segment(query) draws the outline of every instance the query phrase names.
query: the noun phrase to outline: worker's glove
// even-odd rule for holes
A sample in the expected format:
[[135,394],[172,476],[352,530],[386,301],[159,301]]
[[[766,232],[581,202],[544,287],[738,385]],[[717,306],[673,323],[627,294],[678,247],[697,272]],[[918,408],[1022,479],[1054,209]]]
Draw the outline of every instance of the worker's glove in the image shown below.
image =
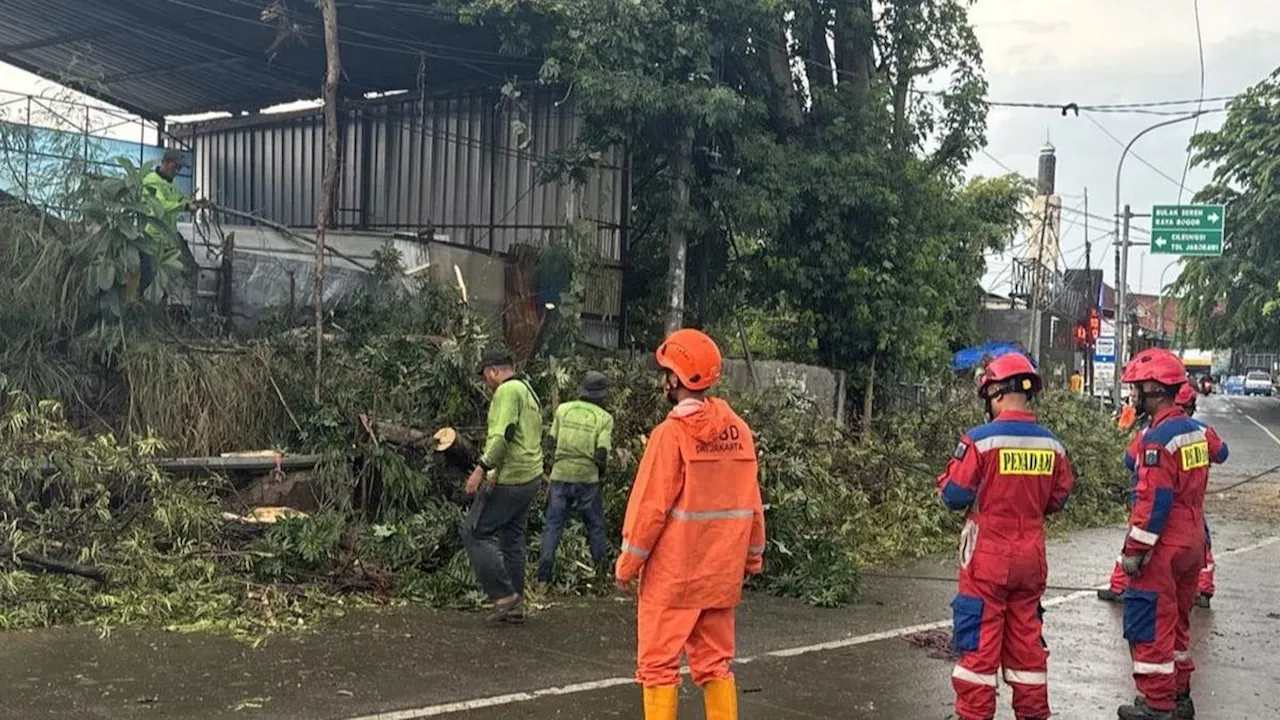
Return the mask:
[[1149,560],[1150,551],[1135,555],[1127,555],[1123,556],[1121,562],[1122,568],[1126,575],[1132,577],[1138,576]]

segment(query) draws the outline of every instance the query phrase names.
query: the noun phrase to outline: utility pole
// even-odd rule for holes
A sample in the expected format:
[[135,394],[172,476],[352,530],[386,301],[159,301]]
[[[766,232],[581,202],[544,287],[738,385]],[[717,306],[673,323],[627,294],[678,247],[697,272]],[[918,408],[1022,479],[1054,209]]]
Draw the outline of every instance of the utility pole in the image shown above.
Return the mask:
[[1043,291],[1041,285],[1043,274],[1043,257],[1047,231],[1051,215],[1049,209],[1051,196],[1046,196],[1040,219],[1041,225],[1040,238],[1035,261],[1032,271],[1032,282],[1029,305],[1031,317],[1028,349],[1037,362],[1040,362],[1041,319],[1040,296]]
[[[1092,310],[1097,308],[1097,294],[1094,287],[1091,264],[1092,247],[1089,231],[1089,205],[1088,190],[1086,186],[1084,190],[1083,207],[1085,219],[1083,224],[1087,287],[1086,291],[1085,314],[1084,321],[1091,334],[1092,329],[1089,323]],[[1094,342],[1095,338],[1090,334],[1085,349],[1085,386],[1088,397],[1092,398],[1094,394]]]
[[1121,218],[1122,232],[1118,249],[1119,257],[1119,278],[1117,290],[1117,305],[1115,322],[1116,328],[1116,362],[1114,388],[1116,406],[1118,409],[1122,388],[1122,369],[1127,360],[1129,327],[1127,311],[1127,281],[1130,225],[1132,216],[1130,204],[1125,204]]
[[[1039,219],[1041,226],[1035,261],[1032,271],[1031,289],[1029,301],[1030,319],[1028,350],[1038,363],[1041,359],[1042,314],[1041,295],[1045,292],[1041,285],[1044,278],[1044,256],[1047,231],[1054,218],[1053,205],[1056,177],[1056,163],[1055,148],[1047,139],[1045,145],[1041,148],[1038,160],[1037,189],[1037,198],[1044,198]],[[1058,239],[1055,230],[1055,246]]]

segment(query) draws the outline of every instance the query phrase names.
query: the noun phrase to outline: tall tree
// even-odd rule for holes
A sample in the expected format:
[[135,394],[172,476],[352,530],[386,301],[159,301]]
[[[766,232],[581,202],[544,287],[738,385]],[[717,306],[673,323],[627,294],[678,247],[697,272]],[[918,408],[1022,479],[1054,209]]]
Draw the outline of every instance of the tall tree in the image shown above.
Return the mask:
[[[727,0],[632,3],[612,0],[471,0],[464,6],[467,17],[501,27],[509,49],[545,58],[541,82],[560,84],[584,121],[583,145],[596,150],[623,144],[632,151],[634,208],[628,304],[638,338],[652,342],[673,317],[675,290],[685,280],[667,272],[674,248],[685,247],[690,283],[710,324],[736,324],[746,310],[758,324],[776,318],[770,333],[781,356],[859,371],[876,364],[906,376],[937,365],[950,345],[965,338],[978,304],[983,250],[1004,241],[1014,224],[992,234],[987,219],[1010,220],[1024,187],[1009,179],[963,188],[960,171],[983,140],[985,109],[980,50],[967,19],[967,0]],[[680,161],[692,135],[692,163]],[[979,220],[970,213],[978,204],[990,211]]]
[[1280,70],[1230,102],[1226,119],[1218,130],[1199,133],[1191,139],[1194,165],[1213,167],[1212,182],[1195,195],[1195,202],[1227,205],[1227,217],[1223,256],[1188,259],[1169,293],[1182,299],[1178,309],[1187,340],[1200,347],[1276,347],[1280,340],[1280,185]]
[[341,67],[336,0],[315,0],[322,14],[326,61],[326,73],[323,92],[325,128],[322,184],[317,213],[313,302],[315,343],[313,401],[320,403],[323,378],[324,308],[324,294],[326,258],[326,234],[332,218],[339,172],[339,133],[337,117],[338,88],[341,75]]

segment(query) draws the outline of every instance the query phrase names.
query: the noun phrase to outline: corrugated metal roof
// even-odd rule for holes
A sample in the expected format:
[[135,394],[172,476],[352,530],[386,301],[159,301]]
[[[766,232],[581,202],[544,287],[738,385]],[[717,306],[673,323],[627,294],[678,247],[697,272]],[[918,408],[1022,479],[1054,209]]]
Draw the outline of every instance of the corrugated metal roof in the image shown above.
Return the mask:
[[[0,0],[0,60],[68,85],[130,111],[151,118],[207,112],[251,110],[319,95],[325,67],[320,15],[311,0]],[[489,29],[460,25],[430,0],[338,0],[344,78],[343,91],[347,96],[402,89],[495,85],[512,76],[531,72],[530,62],[500,54],[498,37]],[[277,23],[262,20],[267,6],[281,8],[291,33],[282,42]]]

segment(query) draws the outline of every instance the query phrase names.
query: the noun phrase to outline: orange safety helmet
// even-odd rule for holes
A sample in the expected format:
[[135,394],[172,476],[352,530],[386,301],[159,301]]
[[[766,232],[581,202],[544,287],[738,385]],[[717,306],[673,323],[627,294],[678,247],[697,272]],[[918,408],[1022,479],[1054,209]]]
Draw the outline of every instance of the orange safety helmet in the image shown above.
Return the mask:
[[656,350],[655,357],[659,366],[675,374],[683,386],[692,391],[702,391],[710,388],[720,379],[722,368],[722,355],[714,341],[704,333],[695,329],[685,328],[672,333]]

